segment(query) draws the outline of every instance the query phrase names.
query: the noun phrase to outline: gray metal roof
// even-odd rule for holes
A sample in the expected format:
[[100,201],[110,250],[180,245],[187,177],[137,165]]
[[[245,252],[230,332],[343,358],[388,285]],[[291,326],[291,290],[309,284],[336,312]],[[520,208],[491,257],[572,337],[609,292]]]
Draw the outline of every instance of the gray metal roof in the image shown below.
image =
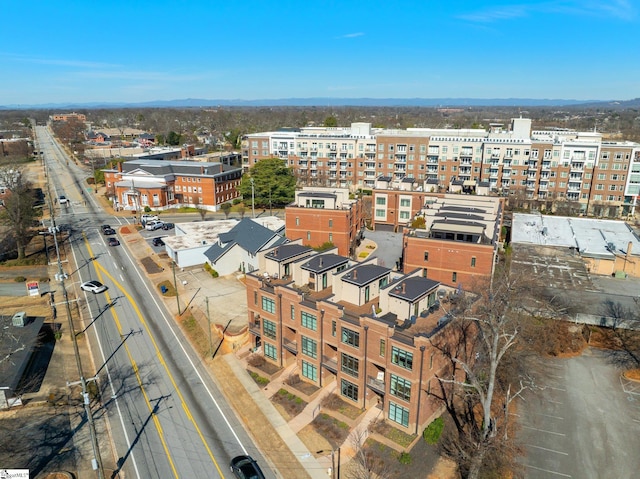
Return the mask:
[[310,247],[298,244],[284,244],[272,250],[264,256],[275,261],[281,263],[296,257],[305,252],[314,251]]
[[413,302],[425,296],[430,292],[439,287],[440,283],[423,277],[411,277],[407,278],[401,279],[389,286],[390,288],[389,295],[411,302]]
[[316,273],[321,273],[333,269],[342,264],[348,263],[349,259],[346,257],[330,253],[328,254],[321,254],[310,257],[300,268]]
[[342,276],[342,281],[343,281],[360,286],[365,285],[388,274],[391,270],[388,268],[372,264],[365,264],[356,266]]
[[211,261],[214,262],[233,246],[237,244],[243,249],[254,255],[270,241],[275,236],[280,236],[274,232],[248,218],[243,218],[230,230],[224,233],[220,233],[218,237],[219,243],[214,245],[205,252],[205,256]]

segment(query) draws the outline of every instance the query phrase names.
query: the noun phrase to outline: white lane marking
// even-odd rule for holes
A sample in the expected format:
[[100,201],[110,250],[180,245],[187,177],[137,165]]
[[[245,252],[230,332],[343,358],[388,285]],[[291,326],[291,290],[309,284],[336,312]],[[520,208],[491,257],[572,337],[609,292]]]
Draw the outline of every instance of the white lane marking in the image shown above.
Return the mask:
[[524,464],[524,466],[532,469],[547,473],[561,476],[570,478],[573,476],[559,472],[549,470],[533,466],[526,464]]
[[568,453],[547,448],[530,444],[525,444],[526,447],[529,447],[538,449],[563,455],[568,456]]
[[547,430],[537,428],[529,426],[523,425],[522,427],[540,432],[551,434],[559,436],[566,437],[566,434],[561,433]]

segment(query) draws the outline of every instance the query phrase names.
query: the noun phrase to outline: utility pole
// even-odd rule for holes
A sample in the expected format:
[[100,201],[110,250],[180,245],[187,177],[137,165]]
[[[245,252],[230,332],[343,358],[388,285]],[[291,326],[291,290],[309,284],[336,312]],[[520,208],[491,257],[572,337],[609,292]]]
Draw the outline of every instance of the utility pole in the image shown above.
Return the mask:
[[209,340],[209,346],[210,346],[209,350],[209,354],[213,354],[212,347],[212,338],[211,325],[211,321],[209,307],[209,296],[205,297],[206,303],[206,310],[208,322]]
[[[80,378],[78,382],[67,382],[68,386],[79,384],[81,385],[84,408],[90,433],[94,458],[92,460],[92,468],[97,471],[99,479],[105,479],[104,470],[100,453],[98,440],[92,413],[89,394],[87,390],[87,380],[83,375],[83,368],[75,331],[73,324],[72,313],[64,280],[69,277],[64,271],[62,265],[57,237],[58,229],[55,224],[54,212],[49,193],[48,197],[51,216],[51,226],[48,231],[53,235],[57,260],[58,272],[56,276],[60,283],[63,294],[67,315],[72,343],[73,343],[75,359],[77,368]],[[95,382],[97,377],[87,379]],[[47,182],[47,188],[49,191],[49,185]]]
[[176,265],[174,260],[172,263],[173,276],[174,282],[174,286],[176,293],[176,298],[178,310],[178,315],[182,314],[181,313],[180,310],[179,295],[176,277],[175,265]]
[[252,218],[255,218],[255,195],[254,180],[255,179],[251,178],[250,179],[252,194]]

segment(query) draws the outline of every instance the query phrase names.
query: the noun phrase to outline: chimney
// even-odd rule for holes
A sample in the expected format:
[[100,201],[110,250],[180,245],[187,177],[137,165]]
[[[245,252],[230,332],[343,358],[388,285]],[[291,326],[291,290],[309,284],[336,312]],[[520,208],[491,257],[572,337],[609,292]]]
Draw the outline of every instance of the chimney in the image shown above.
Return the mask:
[[122,173],[122,163],[124,162],[118,162],[117,165],[117,169],[119,173]]
[[322,267],[323,265],[323,259],[324,258],[320,257],[319,262],[319,267]]
[[401,286],[402,286],[402,294],[406,294],[406,284],[403,282]]
[[353,274],[353,279],[356,280],[357,278],[357,269],[354,269]]
[[629,240],[626,255],[626,259],[629,260],[632,252],[632,242],[630,241]]

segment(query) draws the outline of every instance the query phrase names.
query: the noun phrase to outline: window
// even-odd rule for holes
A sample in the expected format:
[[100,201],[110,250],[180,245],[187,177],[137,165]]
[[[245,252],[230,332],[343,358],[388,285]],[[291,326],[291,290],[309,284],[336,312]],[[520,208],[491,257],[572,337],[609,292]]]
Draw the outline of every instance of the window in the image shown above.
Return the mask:
[[359,333],[355,331],[343,327],[341,331],[342,335],[341,342],[350,345],[356,348],[359,348]]
[[317,320],[316,316],[304,311],[302,311],[301,314],[301,320],[302,326],[309,329],[313,331],[317,331]]
[[403,207],[410,207],[411,200],[409,199],[401,199],[400,202],[400,206]]
[[304,336],[301,336],[302,353],[312,358],[317,359],[317,342],[311,339]]
[[337,324],[335,320],[333,320],[332,323],[332,336],[336,337],[337,325]]
[[313,381],[317,381],[317,367],[314,365],[303,360],[302,363],[302,376],[307,378]]
[[427,251],[425,251],[424,254],[424,261],[428,261],[429,256],[429,252]]
[[333,226],[333,220],[331,219],[329,219],[329,228],[332,228]]
[[291,305],[291,320],[295,320],[295,306],[293,305]]
[[375,212],[376,210],[375,216],[378,217],[385,217],[386,215],[386,211],[383,209],[376,209]]
[[354,357],[344,353],[341,353],[341,371],[354,377],[358,377],[359,371],[359,360]]
[[406,220],[410,219],[410,212],[408,211],[400,211],[400,216],[399,214],[400,219],[406,219]]
[[258,303],[258,292],[256,291],[254,291],[254,304],[257,305]]
[[452,275],[452,282],[457,282],[457,272],[453,272]]
[[389,419],[392,421],[402,425],[403,426],[408,427],[409,415],[409,410],[403,407],[392,402],[389,402]]
[[271,339],[275,339],[276,337],[276,326],[275,322],[270,321],[264,318],[263,322],[263,326],[264,336]]
[[395,375],[391,373],[390,378],[390,394],[395,396],[406,401],[410,401],[411,393],[411,382],[405,379]]
[[383,277],[383,278],[379,280],[379,288],[384,288],[388,283],[388,277]]
[[408,370],[412,370],[413,360],[413,353],[400,349],[393,345],[392,349],[392,353],[391,362],[403,368]]
[[277,351],[275,346],[268,343],[264,343],[264,356],[274,360],[278,359],[277,358]]
[[307,240],[311,240],[311,234],[308,230],[307,235]]
[[295,221],[296,226],[299,226],[300,225],[300,221],[298,216],[297,218],[296,216]]
[[358,401],[358,386],[342,378],[341,383],[341,395],[350,399],[354,401]]
[[476,257],[472,257],[471,260],[471,267],[475,267],[476,265]]
[[263,296],[262,297],[262,309],[270,313],[275,313],[275,302],[273,299]]
[[376,198],[376,204],[379,205],[386,205],[386,198],[384,197],[379,196],[377,197]]
[[385,357],[386,351],[386,343],[385,339],[380,339],[380,345],[379,354],[381,357]]

